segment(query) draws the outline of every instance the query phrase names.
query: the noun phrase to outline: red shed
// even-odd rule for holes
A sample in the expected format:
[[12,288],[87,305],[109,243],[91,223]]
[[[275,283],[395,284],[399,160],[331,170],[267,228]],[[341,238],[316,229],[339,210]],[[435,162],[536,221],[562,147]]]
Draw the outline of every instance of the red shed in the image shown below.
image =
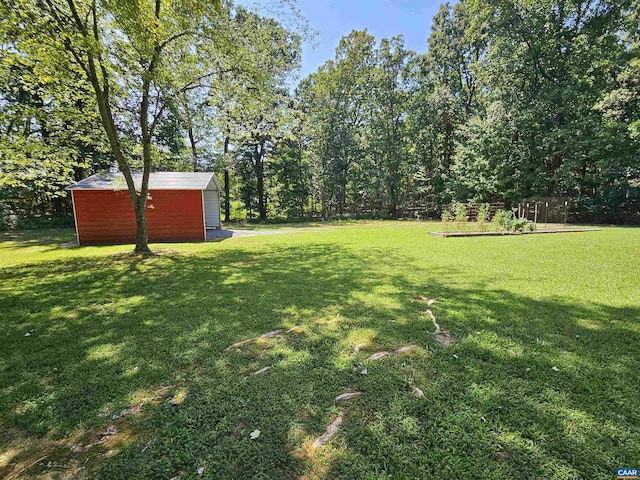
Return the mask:
[[[206,230],[220,228],[220,187],[215,173],[167,172],[152,172],[149,178],[149,193],[146,212],[149,242],[165,242],[198,241],[206,240]],[[134,209],[122,173],[99,173],[91,176],[68,187],[71,192],[77,236],[79,245],[126,243],[135,243],[136,229]],[[142,174],[134,172],[133,177],[136,188],[140,189]]]

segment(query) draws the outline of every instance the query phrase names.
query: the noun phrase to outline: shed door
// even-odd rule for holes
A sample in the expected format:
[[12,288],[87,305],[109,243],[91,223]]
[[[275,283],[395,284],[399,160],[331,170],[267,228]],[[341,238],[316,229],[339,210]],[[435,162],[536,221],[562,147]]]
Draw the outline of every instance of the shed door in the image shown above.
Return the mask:
[[219,192],[211,190],[203,190],[204,199],[205,219],[205,224],[206,228],[220,228],[220,209]]

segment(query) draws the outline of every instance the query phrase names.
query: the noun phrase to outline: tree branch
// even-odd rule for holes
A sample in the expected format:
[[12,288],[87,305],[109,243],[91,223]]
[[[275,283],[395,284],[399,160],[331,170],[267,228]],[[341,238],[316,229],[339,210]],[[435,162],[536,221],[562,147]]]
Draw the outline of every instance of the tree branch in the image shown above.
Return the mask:
[[159,45],[160,50],[164,49],[167,45],[176,40],[180,38],[195,33],[192,31],[184,31],[180,33],[170,37]]

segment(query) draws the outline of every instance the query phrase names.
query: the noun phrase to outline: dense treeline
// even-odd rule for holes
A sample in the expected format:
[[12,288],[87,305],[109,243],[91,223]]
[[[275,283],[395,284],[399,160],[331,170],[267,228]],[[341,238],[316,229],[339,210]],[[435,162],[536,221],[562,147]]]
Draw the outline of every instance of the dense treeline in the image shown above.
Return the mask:
[[307,152],[316,168],[316,184],[325,214],[369,213],[394,215],[436,210],[450,200],[516,203],[530,196],[570,196],[577,201],[576,209],[584,219],[623,221],[638,220],[640,157],[638,104],[640,93],[638,2],[556,1],[517,2],[485,0],[443,5],[434,20],[425,55],[405,50],[401,36],[379,42],[365,32],[353,32],[342,40],[334,58],[301,84],[299,94],[310,124],[305,142]]
[[[157,105],[163,104],[146,153],[139,129],[127,122],[137,114],[136,95],[119,94],[124,100],[114,108],[122,153],[133,169],[142,169],[147,159],[154,170],[216,170],[225,186],[225,219],[360,216],[438,216],[442,206],[454,200],[515,203],[530,197],[568,196],[575,200],[575,219],[630,223],[640,221],[640,1],[469,0],[442,6],[433,21],[426,54],[407,50],[401,36],[377,40],[366,31],[354,31],[341,39],[334,56],[291,91],[289,87],[300,60],[300,43],[308,34],[303,23],[280,21],[223,2],[214,19],[192,48],[206,50],[206,57],[187,58],[183,52],[166,60],[181,67],[154,80],[162,87],[168,75],[186,75],[192,68],[208,80],[186,89],[166,88]],[[98,105],[82,69],[67,56],[52,56],[36,33],[25,28],[8,1],[0,26],[2,61],[0,67],[0,220],[4,226],[70,212],[64,185],[114,164],[113,150],[100,124]],[[39,1],[23,1],[28,5],[37,11]],[[121,81],[115,88],[126,90],[130,85]]]

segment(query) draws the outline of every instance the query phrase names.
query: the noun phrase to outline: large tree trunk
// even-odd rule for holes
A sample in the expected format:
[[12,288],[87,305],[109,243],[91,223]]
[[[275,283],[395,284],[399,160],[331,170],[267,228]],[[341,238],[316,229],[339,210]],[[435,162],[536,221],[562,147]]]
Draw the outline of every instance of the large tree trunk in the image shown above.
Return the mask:
[[135,200],[135,211],[137,231],[136,232],[136,238],[135,253],[142,254],[150,254],[152,253],[148,246],[148,235],[145,211],[146,205],[146,194],[144,197],[140,196]]
[[[109,73],[103,62],[102,53],[93,51],[90,47],[86,52],[86,60],[75,50],[70,42],[66,42],[65,47],[73,56],[76,62],[84,71],[94,91],[100,115],[102,125],[105,130],[111,151],[124,177],[129,195],[135,211],[137,228],[135,253],[142,254],[148,254],[152,253],[148,246],[148,238],[145,213],[146,199],[148,191],[148,179],[151,165],[150,146],[150,139],[152,132],[149,128],[147,114],[148,114],[150,81],[159,60],[160,50],[160,45],[156,45],[154,53],[143,80],[143,92],[140,113],[143,148],[144,170],[140,195],[136,191],[130,164],[125,156],[117,130],[115,118],[111,109],[110,98],[111,93]],[[99,33],[97,7],[97,1],[92,3],[88,13],[91,17],[84,20],[78,12],[73,1],[68,0],[72,21],[82,36],[91,41],[98,39]],[[155,13],[157,19],[160,15],[161,0],[155,0]]]
[[256,166],[257,188],[259,207],[259,215],[262,222],[266,221],[267,213],[267,205],[264,184],[264,143],[261,143],[256,150]]
[[[346,200],[346,178],[345,178],[341,179],[338,191],[338,214],[343,215],[345,210]],[[346,177],[346,171],[344,176]]]
[[193,130],[193,128],[190,124],[188,130],[188,135],[190,143],[192,155],[193,172],[197,172],[199,168],[196,142]]
[[389,169],[389,198],[390,202],[389,209],[389,214],[392,218],[396,219],[398,215],[398,202],[396,185],[397,177],[397,171],[395,159],[393,159]]
[[65,213],[64,210],[63,201],[62,197],[54,197],[53,196],[52,201],[53,212],[55,216],[61,216]]
[[259,215],[262,222],[266,221],[266,201],[264,191],[264,179],[261,175],[257,180],[257,186],[259,206]]
[[224,173],[224,182],[225,204],[224,221],[229,223],[230,219],[230,187],[229,170],[225,168]]
[[[149,78],[153,72],[158,61],[160,51],[160,47],[156,45],[152,59],[147,70],[149,77],[143,77],[142,95],[140,107],[140,121],[143,159],[143,169],[140,192],[134,199],[137,231],[136,236],[136,246],[133,253],[147,255],[152,253],[148,245],[148,235],[145,209],[148,195],[148,185],[152,162],[151,153],[151,139],[152,139],[155,121],[149,124],[149,103],[150,99],[149,95],[151,83]],[[160,0],[156,0],[156,17],[158,18],[161,4]]]
[[322,172],[321,195],[321,211],[322,209],[321,216],[322,220],[325,221],[328,219],[327,204],[327,182],[326,178],[327,174],[326,172],[328,163],[325,155],[323,152],[322,157]]
[[136,246],[133,253],[147,255],[152,253],[148,245],[148,235],[145,209],[148,193],[148,182],[151,166],[151,133],[149,130],[147,114],[149,102],[148,93],[148,84],[145,84],[141,105],[141,110],[140,121],[142,134],[143,162],[144,167],[142,176],[140,193],[133,198],[136,217],[136,225],[137,229],[136,236]]
[[[150,148],[149,139],[146,134],[146,122],[143,126],[143,141],[144,171],[141,194],[137,194],[130,166],[123,153],[109,102],[109,88],[105,78],[104,90],[100,82],[92,57],[89,55],[89,79],[94,89],[103,126],[107,135],[112,152],[121,171],[126,181],[128,192],[134,208],[136,219],[136,245],[133,253],[140,254],[152,254],[148,246],[148,238],[145,209],[146,204],[148,177],[150,169]],[[143,105],[144,115],[140,115],[145,123],[148,106],[148,97],[142,101],[147,105]]]
[[[229,223],[230,219],[230,183],[228,166],[225,163],[224,178],[225,209],[224,213],[225,217],[224,221]],[[225,162],[227,156],[229,145],[229,136],[226,136],[224,142],[224,146],[223,150]]]

